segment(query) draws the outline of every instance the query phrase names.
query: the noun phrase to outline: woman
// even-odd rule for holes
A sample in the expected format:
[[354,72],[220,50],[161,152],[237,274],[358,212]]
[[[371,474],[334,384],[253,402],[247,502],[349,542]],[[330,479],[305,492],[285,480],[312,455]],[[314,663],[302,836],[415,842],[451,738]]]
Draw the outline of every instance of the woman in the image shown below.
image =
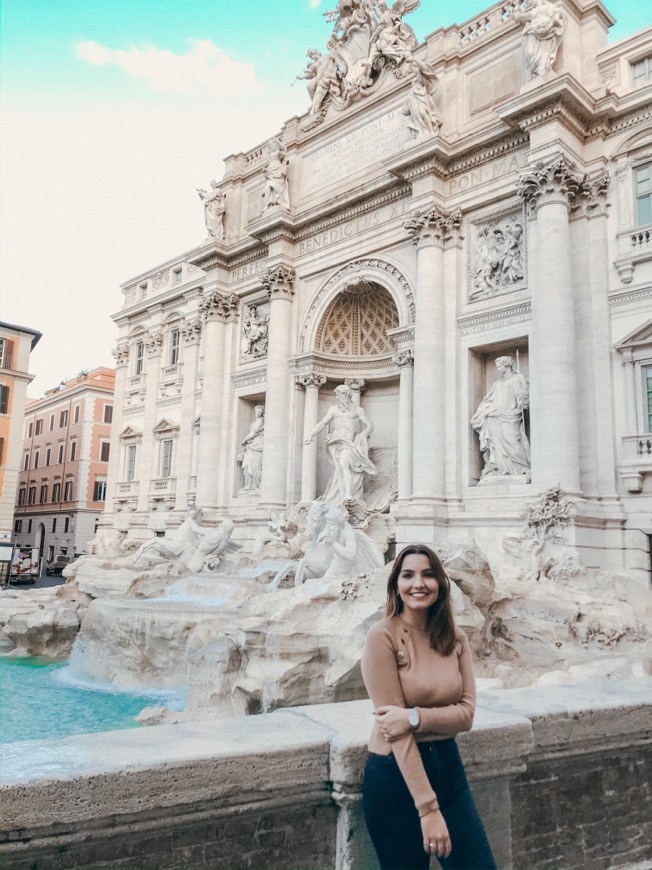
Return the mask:
[[475,690],[470,647],[466,635],[453,624],[449,580],[437,555],[425,545],[412,545],[403,549],[396,559],[388,579],[386,617],[370,629],[361,661],[364,681],[375,708],[374,721],[363,785],[363,802],[366,821],[382,870],[427,870],[431,854],[438,858],[444,870],[495,870],[495,864],[482,824],[475,807],[454,738],[457,733],[471,729],[475,707]]

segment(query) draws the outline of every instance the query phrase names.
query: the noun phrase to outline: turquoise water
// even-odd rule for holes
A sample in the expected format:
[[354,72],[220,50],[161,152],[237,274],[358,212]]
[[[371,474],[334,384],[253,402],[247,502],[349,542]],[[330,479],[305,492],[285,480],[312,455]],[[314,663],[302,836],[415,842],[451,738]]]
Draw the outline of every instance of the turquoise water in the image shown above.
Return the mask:
[[181,706],[178,697],[129,693],[106,687],[99,688],[79,685],[72,682],[66,663],[52,663],[43,659],[0,657],[0,742],[53,738],[77,734],[138,727],[135,717],[143,708],[150,705]]

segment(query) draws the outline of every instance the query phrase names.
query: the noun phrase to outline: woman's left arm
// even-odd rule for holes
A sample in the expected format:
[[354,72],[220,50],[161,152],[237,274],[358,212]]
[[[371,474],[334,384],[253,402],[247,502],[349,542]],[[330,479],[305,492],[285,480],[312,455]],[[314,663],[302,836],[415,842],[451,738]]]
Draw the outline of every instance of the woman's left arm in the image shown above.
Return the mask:
[[462,680],[462,693],[459,701],[455,703],[436,707],[416,707],[419,717],[419,726],[413,730],[407,721],[407,710],[401,707],[386,705],[377,709],[376,714],[382,732],[392,742],[411,730],[418,734],[434,734],[442,736],[452,736],[471,729],[476,705],[476,691],[472,665],[472,655],[467,636],[460,630],[459,637],[461,648],[458,654],[459,669]]

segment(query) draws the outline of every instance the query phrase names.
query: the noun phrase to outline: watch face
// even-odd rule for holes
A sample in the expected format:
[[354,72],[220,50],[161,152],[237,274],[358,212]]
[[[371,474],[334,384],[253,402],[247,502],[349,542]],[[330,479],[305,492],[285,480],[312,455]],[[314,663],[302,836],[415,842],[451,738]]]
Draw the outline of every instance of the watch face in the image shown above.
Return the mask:
[[408,717],[408,721],[411,727],[416,728],[419,722],[418,714],[416,710],[412,708],[409,710]]

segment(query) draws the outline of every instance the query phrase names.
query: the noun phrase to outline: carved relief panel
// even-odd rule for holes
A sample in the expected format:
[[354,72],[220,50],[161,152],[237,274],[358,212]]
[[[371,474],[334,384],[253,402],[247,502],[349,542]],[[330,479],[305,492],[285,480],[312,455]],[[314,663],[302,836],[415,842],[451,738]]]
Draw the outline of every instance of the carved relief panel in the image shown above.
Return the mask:
[[270,314],[270,301],[264,298],[247,303],[242,305],[240,348],[241,360],[245,362],[261,358],[267,356],[268,344],[268,333]]
[[527,285],[526,225],[521,207],[507,211],[485,214],[471,223],[467,259],[468,264],[467,277],[467,298],[469,303],[525,289]]

